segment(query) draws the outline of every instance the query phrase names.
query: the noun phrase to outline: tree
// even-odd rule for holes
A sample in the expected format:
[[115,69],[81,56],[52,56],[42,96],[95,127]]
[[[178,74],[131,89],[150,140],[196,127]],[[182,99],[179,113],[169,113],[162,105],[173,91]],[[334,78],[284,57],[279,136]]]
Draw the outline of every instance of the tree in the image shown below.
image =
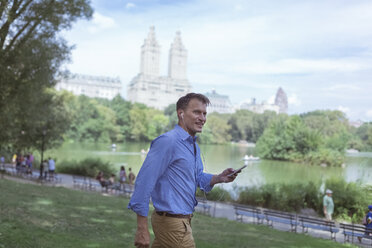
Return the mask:
[[178,123],[178,119],[176,107],[176,104],[170,104],[169,106],[165,108],[164,113],[165,115],[169,117],[169,123],[166,129],[169,130],[173,129],[176,124]]
[[[0,145],[9,145],[22,130],[26,136],[34,135],[34,128],[43,129],[45,123],[39,122],[31,123],[27,113],[46,102],[53,106],[60,104],[59,102],[52,103],[56,98],[45,89],[55,84],[55,77],[59,70],[61,64],[68,59],[69,52],[71,48],[58,34],[61,30],[70,28],[73,22],[80,18],[90,18],[93,12],[88,0],[82,0],[78,1],[70,0],[1,0],[0,5],[0,117],[0,129],[8,131],[0,133]],[[32,113],[36,120],[41,120],[45,116],[52,116],[56,114],[51,108],[45,108],[46,112],[39,109]],[[29,136],[30,140],[37,138]],[[22,140],[27,139],[24,135]]]
[[160,135],[165,132],[169,122],[169,120],[168,116],[165,116],[161,113],[156,113],[152,116],[150,116],[150,113],[154,111],[150,110],[151,112],[147,115],[151,117],[150,118],[147,131],[146,136],[148,140],[152,140],[159,136]]
[[116,124],[119,126],[121,135],[123,136],[123,139],[130,139],[130,130],[131,132],[130,125],[130,114],[129,112],[132,107],[132,104],[128,101],[126,101],[119,95],[114,98],[113,99],[111,103],[111,108],[115,111],[116,117]]
[[223,144],[228,142],[231,140],[231,136],[229,132],[231,128],[231,127],[228,123],[227,118],[223,118],[222,114],[213,113],[209,115],[208,116],[207,121],[204,128],[203,127],[203,131],[200,135],[200,142],[205,144],[208,143],[219,144]]
[[63,135],[69,127],[71,122],[71,114],[65,104],[67,95],[62,92],[57,92],[53,89],[45,89],[45,92],[39,98],[36,104],[29,105],[28,112],[25,112],[23,118],[16,118],[15,129],[14,136],[9,140],[13,146],[14,149],[20,151],[24,151],[28,149],[36,149],[42,152],[47,148],[51,148],[60,144],[63,142]]
[[129,113],[130,114],[131,126],[131,140],[138,141],[146,141],[147,139],[146,135],[147,131],[148,123],[147,115],[146,106],[142,104],[135,103]]
[[321,143],[321,137],[317,132],[305,126],[301,118],[295,115],[288,118],[282,115],[276,120],[271,123],[257,143],[257,148],[261,157],[269,159],[288,160],[301,161],[305,155],[312,151],[316,151]]

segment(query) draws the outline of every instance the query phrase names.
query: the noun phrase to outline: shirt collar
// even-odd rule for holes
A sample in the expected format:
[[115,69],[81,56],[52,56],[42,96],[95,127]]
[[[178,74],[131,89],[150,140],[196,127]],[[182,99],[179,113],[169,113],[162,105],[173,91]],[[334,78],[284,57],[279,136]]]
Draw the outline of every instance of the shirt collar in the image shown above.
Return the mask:
[[197,138],[198,138],[197,136],[193,137],[180,126],[177,123],[175,126],[175,129],[180,136],[182,140],[187,141],[185,140],[189,140],[191,142],[196,142]]

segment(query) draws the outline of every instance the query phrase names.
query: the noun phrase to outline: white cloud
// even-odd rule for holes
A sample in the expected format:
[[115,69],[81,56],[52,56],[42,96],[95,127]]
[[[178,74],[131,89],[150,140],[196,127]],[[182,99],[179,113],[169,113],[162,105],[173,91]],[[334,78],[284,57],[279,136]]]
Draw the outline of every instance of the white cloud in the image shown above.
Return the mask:
[[261,62],[250,62],[242,65],[238,65],[232,69],[236,72],[242,73],[257,74],[274,74],[309,73],[336,72],[354,72],[365,69],[372,68],[372,65],[361,62],[355,61],[351,61],[343,59],[321,59],[317,60],[309,59],[283,59],[277,61],[271,62],[267,61]]
[[350,108],[346,107],[339,105],[341,106],[338,106],[337,110],[341,111],[346,114],[350,113]]
[[301,105],[301,101],[296,94],[291,94],[288,98],[288,104],[290,105],[299,106]]
[[277,96],[273,95],[268,99],[268,102],[267,100],[268,104],[274,104],[275,102],[275,97]]
[[336,84],[338,85],[333,85],[329,87],[323,89],[326,90],[334,91],[339,90],[359,90],[362,88],[360,87],[355,85],[349,84]]
[[106,29],[112,28],[115,26],[115,22],[113,18],[101,15],[100,13],[96,12],[95,12],[93,16],[92,25],[88,29],[90,33],[96,33],[99,31]]
[[134,8],[137,6],[133,3],[129,2],[126,4],[126,9],[129,9]]
[[243,9],[242,5],[238,4],[234,5],[234,10],[237,11],[242,11]]
[[365,113],[368,118],[370,118],[371,121],[372,117],[372,109],[368,110],[367,109],[366,113]]

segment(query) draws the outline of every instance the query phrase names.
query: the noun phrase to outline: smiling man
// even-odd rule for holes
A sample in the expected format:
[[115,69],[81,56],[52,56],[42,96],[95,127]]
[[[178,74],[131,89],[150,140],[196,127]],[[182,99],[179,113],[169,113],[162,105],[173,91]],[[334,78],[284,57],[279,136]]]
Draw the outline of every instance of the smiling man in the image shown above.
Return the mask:
[[230,174],[235,171],[231,168],[224,170],[221,174],[215,175],[204,173],[198,144],[196,142],[196,133],[200,133],[206,121],[206,109],[210,99],[201,94],[190,93],[178,99],[177,106],[178,123],[173,130],[161,135],[151,143],[151,147],[138,175],[135,185],[135,190],[128,206],[137,214],[137,228],[135,242],[135,247],[150,247],[150,237],[147,219],[150,197],[155,209],[152,215],[151,220],[155,238],[152,247],[195,247],[191,226],[192,215],[197,202],[195,195],[197,187],[206,192],[210,191],[215,184],[220,183],[232,182],[237,176]]

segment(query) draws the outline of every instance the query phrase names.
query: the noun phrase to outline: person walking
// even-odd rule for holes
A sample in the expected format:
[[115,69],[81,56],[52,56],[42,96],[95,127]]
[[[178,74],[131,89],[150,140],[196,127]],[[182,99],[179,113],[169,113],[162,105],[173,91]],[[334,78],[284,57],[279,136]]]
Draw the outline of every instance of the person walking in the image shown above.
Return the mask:
[[119,173],[119,179],[120,185],[121,187],[119,188],[123,188],[124,187],[123,185],[126,181],[127,177],[125,169],[124,165],[123,167],[122,165]]
[[48,167],[49,180],[53,180],[54,179],[55,167],[55,160],[50,157],[49,158],[48,163],[49,169]]
[[136,177],[134,173],[133,173],[131,168],[129,168],[128,181],[129,184],[132,185],[134,184],[134,181]]
[[325,217],[328,221],[330,221],[332,220],[332,216],[334,209],[334,203],[332,197],[333,192],[329,189],[326,190],[326,194],[323,198],[323,209]]
[[215,184],[231,182],[237,177],[232,168],[228,168],[221,173],[214,175],[204,172],[199,147],[196,141],[196,133],[200,133],[206,121],[207,106],[210,102],[208,98],[201,94],[189,93],[179,99],[176,105],[178,123],[173,130],[161,135],[152,141],[150,149],[137,177],[134,192],[127,207],[137,213],[137,227],[134,245],[138,247],[150,247],[150,236],[148,226],[149,201],[151,196],[154,208],[151,219],[152,227],[155,237],[152,247],[196,247],[192,234],[191,221],[197,201],[195,195],[197,187],[206,192],[210,191]]
[[2,155],[1,154],[0,161],[1,169],[5,169],[5,157]]
[[[368,207],[368,211],[364,218],[363,219],[363,223],[362,223],[365,227],[365,236],[372,236],[372,205],[369,205]],[[358,237],[359,242],[363,241],[362,240],[362,237]]]

